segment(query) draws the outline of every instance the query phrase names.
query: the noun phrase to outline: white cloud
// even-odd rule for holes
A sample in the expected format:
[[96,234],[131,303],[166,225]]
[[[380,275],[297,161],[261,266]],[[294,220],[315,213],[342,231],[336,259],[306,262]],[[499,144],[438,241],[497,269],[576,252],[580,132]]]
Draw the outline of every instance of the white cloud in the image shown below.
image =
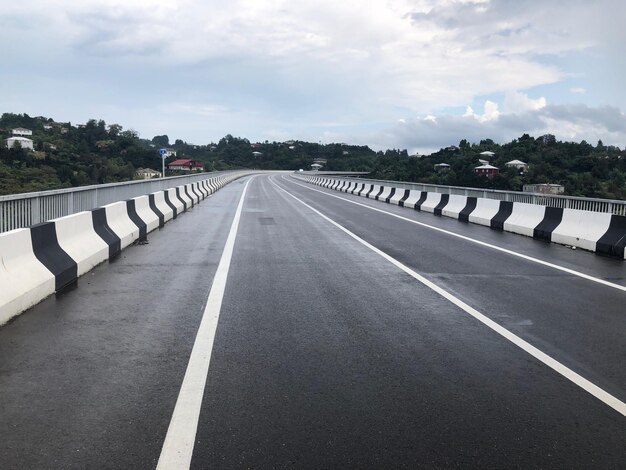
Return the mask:
[[493,120],[497,120],[500,114],[498,104],[489,100],[484,102],[484,111],[482,115],[476,114],[471,106],[467,106],[465,113],[463,115],[464,118],[472,118],[479,122],[484,122]]
[[[205,122],[205,131],[183,136],[186,140],[207,140],[206,132],[221,132],[228,123],[231,133],[253,132],[256,138],[294,131],[314,136],[358,135],[404,116],[420,115],[423,126],[445,128],[446,119],[438,114],[442,108],[464,106],[480,96],[505,96],[502,103],[487,101],[481,113],[470,108],[458,125],[496,126],[505,116],[532,114],[548,108],[548,97],[532,97],[519,90],[556,83],[576,71],[547,60],[601,47],[619,50],[626,41],[620,18],[626,17],[626,3],[618,0],[554,0],[546,3],[533,0],[286,0],[135,0],[131,2],[119,0],[22,0],[4,5],[0,17],[0,42],[21,46],[4,48],[5,62],[13,65],[0,72],[5,95],[24,109],[5,109],[16,113],[29,109],[55,110],[53,118],[78,120],[99,116],[98,110],[110,106],[123,111],[115,122],[133,116],[135,128],[152,129],[169,121],[142,111],[156,102],[177,102],[181,129],[195,129],[197,116],[222,122]],[[81,103],[69,109],[62,103]]]
[[497,142],[505,143],[526,133],[537,136],[552,132],[559,140],[595,142],[600,139],[606,144],[616,145],[622,148],[626,145],[626,115],[617,108],[608,106],[600,107],[591,107],[583,105],[548,105],[516,114],[498,113],[497,118],[489,119],[484,118],[488,113],[478,116],[470,107],[463,116],[446,115],[436,116],[437,126],[432,126],[430,121],[420,118],[410,120],[401,126],[394,126],[376,135],[376,146],[380,148],[397,147],[428,153],[452,144],[457,144],[462,138],[474,143],[489,137]]
[[581,87],[572,87],[571,89],[570,87],[570,92],[576,94],[582,94],[586,93],[586,89]]

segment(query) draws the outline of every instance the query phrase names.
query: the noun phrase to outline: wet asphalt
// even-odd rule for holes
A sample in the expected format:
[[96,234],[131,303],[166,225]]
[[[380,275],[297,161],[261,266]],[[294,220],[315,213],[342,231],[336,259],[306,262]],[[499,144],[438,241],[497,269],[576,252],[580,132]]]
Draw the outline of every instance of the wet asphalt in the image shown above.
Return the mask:
[[[317,189],[625,285],[626,266],[620,262],[515,235],[326,190],[277,174],[254,177],[248,188],[211,359],[191,467],[195,468],[624,468],[626,464],[626,418],[576,386],[276,188],[283,188],[623,401],[626,397],[626,293],[486,248],[313,191]],[[79,280],[77,288],[57,298],[49,298],[0,329],[0,468],[155,468],[209,290],[246,178],[232,183],[149,237],[149,244],[130,247],[114,263],[101,265]]]

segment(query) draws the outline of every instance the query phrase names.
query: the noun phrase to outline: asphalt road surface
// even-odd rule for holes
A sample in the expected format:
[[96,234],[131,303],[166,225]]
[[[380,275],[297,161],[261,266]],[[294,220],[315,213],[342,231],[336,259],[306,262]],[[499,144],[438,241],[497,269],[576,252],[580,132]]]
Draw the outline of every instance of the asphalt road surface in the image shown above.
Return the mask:
[[279,173],[238,179],[149,237],[149,244],[130,247],[113,263],[101,265],[79,280],[78,288],[39,304],[0,329],[0,468],[366,468],[626,468],[626,263],[588,253],[324,189]]

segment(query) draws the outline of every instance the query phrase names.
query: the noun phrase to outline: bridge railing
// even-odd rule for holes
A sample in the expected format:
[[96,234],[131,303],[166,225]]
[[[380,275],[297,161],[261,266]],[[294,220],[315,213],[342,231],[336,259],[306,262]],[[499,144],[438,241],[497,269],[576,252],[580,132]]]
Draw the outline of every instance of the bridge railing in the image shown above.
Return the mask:
[[128,199],[217,176],[228,174],[230,170],[221,172],[201,173],[172,177],[105,184],[46,191],[0,196],[0,233],[14,229],[26,227],[52,219],[65,216],[83,211],[90,210],[115,202]]
[[[428,184],[374,179],[341,177],[340,179],[364,182],[414,190],[492,199],[541,205],[551,207],[565,208],[607,213],[626,216],[626,201],[595,198],[590,198],[547,194],[472,188]],[[304,172],[308,176],[315,175],[315,172]]]

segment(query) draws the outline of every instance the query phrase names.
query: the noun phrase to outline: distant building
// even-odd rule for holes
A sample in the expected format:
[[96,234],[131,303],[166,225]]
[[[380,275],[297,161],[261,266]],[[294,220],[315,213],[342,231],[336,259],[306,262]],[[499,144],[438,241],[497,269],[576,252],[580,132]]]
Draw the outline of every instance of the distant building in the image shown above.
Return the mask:
[[526,172],[528,169],[528,164],[522,161],[516,159],[508,162],[504,165],[507,167],[511,167]]
[[489,161],[484,159],[480,159],[480,157],[478,160],[481,165],[485,165],[489,164]]
[[14,147],[16,142],[22,147],[20,148],[34,150],[33,140],[24,137],[20,137],[16,136],[17,137],[11,137],[6,139],[6,144],[9,149]]
[[284,144],[290,146],[290,145],[294,145],[295,143],[295,141],[293,140],[288,140],[283,142]]
[[450,151],[459,151],[460,149],[460,148],[454,145],[453,145],[446,147],[445,150]]
[[291,145],[288,147],[290,150],[294,150],[296,148],[295,145]]
[[439,163],[434,165],[434,169],[439,172],[442,171],[449,171],[450,169],[450,165],[445,163]]
[[324,165],[327,163],[327,159],[323,158],[314,158],[313,162],[317,164]]
[[44,124],[43,127],[46,130],[50,130],[54,127],[52,125],[48,124]]
[[481,155],[485,157],[492,157],[496,154],[494,152],[490,151],[482,151],[484,152],[480,152],[480,156]]
[[143,169],[145,168],[141,168],[135,171],[136,176],[140,177],[144,179],[159,178],[161,177],[161,172],[149,168]]
[[313,163],[311,166],[311,167],[313,171],[318,171],[321,167],[322,169],[322,165],[317,163]]
[[32,136],[32,130],[31,130],[24,128],[14,128],[16,129],[12,129],[12,135],[15,136]]
[[263,153],[258,151],[254,151],[253,153],[252,151],[252,155],[255,157],[258,157],[263,156]]
[[172,162],[167,165],[168,170],[175,171],[204,171],[204,163],[199,161],[195,161],[191,159],[179,159]]
[[342,156],[343,154],[344,156],[349,154],[349,151],[345,150],[343,150],[342,152]]
[[474,168],[474,172],[479,176],[484,176],[489,178],[493,178],[495,176],[499,174],[499,168],[496,167],[488,164],[484,164]]
[[537,193],[548,194],[556,194],[554,195],[564,194],[564,186],[557,184],[527,184],[523,186],[523,192]]

